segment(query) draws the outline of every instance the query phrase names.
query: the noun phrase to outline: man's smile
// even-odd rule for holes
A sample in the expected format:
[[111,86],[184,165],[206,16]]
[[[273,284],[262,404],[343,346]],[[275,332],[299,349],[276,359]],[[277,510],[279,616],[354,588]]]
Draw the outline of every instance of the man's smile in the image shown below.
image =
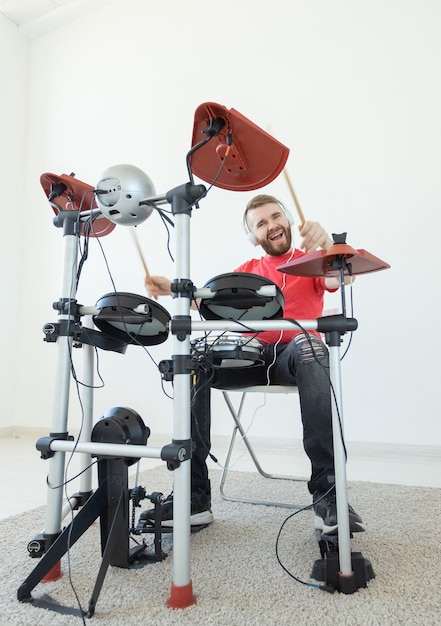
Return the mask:
[[276,241],[280,239],[284,236],[284,232],[282,229],[281,231],[277,231],[277,232],[270,235],[269,236],[270,241]]

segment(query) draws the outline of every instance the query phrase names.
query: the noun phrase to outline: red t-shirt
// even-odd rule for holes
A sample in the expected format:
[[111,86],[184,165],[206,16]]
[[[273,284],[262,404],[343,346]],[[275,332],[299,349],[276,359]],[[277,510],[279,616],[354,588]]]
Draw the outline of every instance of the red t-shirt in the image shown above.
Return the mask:
[[[294,319],[300,322],[304,320],[314,320],[322,316],[325,291],[337,291],[326,289],[324,278],[302,277],[284,273],[277,270],[278,267],[292,260],[302,257],[305,253],[295,248],[294,254],[290,251],[280,256],[272,256],[266,255],[258,259],[251,259],[237,268],[234,272],[246,272],[261,275],[271,280],[281,288],[285,301],[283,318]],[[267,344],[274,344],[279,341],[281,330],[276,330],[259,332],[258,338],[261,342]],[[302,330],[289,331],[285,330],[280,343],[289,343],[294,336]]]

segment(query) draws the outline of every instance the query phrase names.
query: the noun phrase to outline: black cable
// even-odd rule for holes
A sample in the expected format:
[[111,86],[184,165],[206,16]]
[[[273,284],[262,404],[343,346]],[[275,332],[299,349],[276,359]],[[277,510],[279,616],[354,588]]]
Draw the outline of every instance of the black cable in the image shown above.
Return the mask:
[[[350,303],[351,301],[350,310],[350,315],[353,319],[354,315],[354,311],[353,290],[353,284],[351,280],[350,287]],[[344,359],[348,352],[351,346],[353,337],[353,331],[350,331],[349,340],[344,352],[340,359],[341,361]]]
[[165,221],[169,222],[174,228],[174,224],[173,221],[169,219],[164,210],[159,208],[155,206],[156,209],[163,223],[167,233],[167,243],[166,245],[169,256],[172,262],[174,262],[174,258],[172,253],[170,247],[171,236],[170,231]]
[[330,376],[329,367],[328,368],[321,363],[317,355],[308,331],[297,321],[293,319],[285,318],[283,320],[289,321],[294,324],[300,329],[307,340],[311,349],[312,354],[314,359],[323,370],[329,382],[335,407],[336,407],[338,419],[341,442],[342,442],[345,457],[347,460],[347,451],[343,432],[343,428],[340,410],[337,400],[337,395],[333,384]]
[[283,564],[279,554],[279,544],[282,532],[287,522],[300,513],[310,509],[316,504],[329,495],[335,487],[333,484],[327,491],[309,505],[295,511],[288,516],[283,522],[276,537],[275,548],[276,557],[279,564],[286,573],[297,582],[305,586],[313,588],[331,593],[335,593],[335,588],[329,585],[322,585],[315,583],[305,581],[296,576]]
[[[71,535],[75,518],[74,513],[75,509],[72,502],[77,500],[68,494],[67,486],[95,465],[98,461],[95,460],[73,477],[67,478],[70,464],[74,457],[84,426],[84,409],[79,389],[80,385],[89,388],[99,388],[93,385],[89,385],[80,381],[76,373],[72,350],[74,333],[72,326],[76,324],[78,314],[76,300],[69,298],[67,304],[67,308],[65,312],[67,316],[67,326],[65,339],[68,343],[68,348],[71,374],[76,385],[78,399],[81,409],[81,423],[79,435],[69,457],[65,467],[63,482],[57,486],[49,484],[49,477],[46,478],[46,483],[49,489],[63,489],[71,512],[71,522],[67,539],[66,553],[68,564],[68,578],[80,612],[83,624],[86,624],[84,617],[86,613],[82,608],[80,599],[73,583],[71,565]],[[78,237],[78,246],[81,254],[80,261],[72,266],[71,278],[72,282],[69,292],[71,294],[74,287],[76,293],[83,268],[88,257],[90,238],[91,233],[94,232],[94,223],[98,216],[91,214],[88,220],[84,222],[82,234],[84,246],[82,250],[80,236],[81,216],[79,211],[77,218],[76,227],[76,233]],[[116,289],[104,250],[99,239],[99,235],[96,234],[115,293]],[[105,384],[100,372],[98,362],[98,351],[95,346],[95,353],[97,361],[97,372],[103,388]],[[126,331],[132,338],[132,342],[142,345],[133,334],[129,333],[126,326]],[[150,353],[142,346],[156,366],[157,364]],[[80,212],[86,195],[87,191],[82,197],[80,204]],[[62,208],[56,205],[57,209],[61,212]],[[55,203],[50,203],[53,207]]]
[[[74,476],[70,478],[65,480],[59,485],[51,485],[49,482],[48,477],[46,477],[46,484],[48,488],[53,490],[65,487],[74,480],[78,478],[84,473],[97,464],[97,460],[93,460],[88,466],[84,468]],[[73,498],[65,494],[68,501],[70,502]],[[75,450],[76,446],[74,446],[73,453]],[[77,445],[79,442],[77,440]]]

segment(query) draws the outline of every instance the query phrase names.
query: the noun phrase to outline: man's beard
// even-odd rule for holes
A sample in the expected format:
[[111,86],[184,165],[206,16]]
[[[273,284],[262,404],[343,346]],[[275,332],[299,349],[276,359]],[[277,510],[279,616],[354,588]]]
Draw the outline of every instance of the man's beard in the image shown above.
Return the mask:
[[274,242],[268,239],[268,238],[258,242],[266,253],[271,256],[280,256],[286,253],[291,249],[292,239],[291,232],[291,228],[287,228],[283,227],[284,237],[279,241]]

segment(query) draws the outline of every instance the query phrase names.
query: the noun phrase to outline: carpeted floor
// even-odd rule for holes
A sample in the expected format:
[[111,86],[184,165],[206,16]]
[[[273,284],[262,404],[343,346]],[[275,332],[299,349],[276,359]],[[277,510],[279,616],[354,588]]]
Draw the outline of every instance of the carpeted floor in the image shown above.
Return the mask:
[[[284,625],[357,626],[374,625],[433,626],[441,624],[441,601],[440,582],[441,540],[437,527],[441,514],[441,490],[437,489],[356,482],[348,485],[349,500],[366,524],[367,532],[355,535],[351,543],[352,552],[360,552],[372,565],[376,577],[353,594],[327,593],[298,582],[288,575],[277,561],[275,550],[277,536],[284,521],[293,511],[278,508],[230,503],[220,499],[216,487],[220,472],[212,471],[214,524],[191,537],[191,576],[197,603],[186,609],[173,610],[166,607],[172,580],[173,548],[171,535],[164,536],[163,547],[169,554],[165,560],[138,568],[125,569],[110,567],[106,575],[93,618],[83,618],[79,613],[78,600],[86,610],[95,583],[101,561],[99,523],[92,525],[62,560],[63,576],[58,581],[38,584],[32,592],[35,603],[22,603],[17,600],[17,591],[37,563],[28,557],[26,548],[28,541],[42,530],[44,523],[44,508],[0,521],[1,562],[0,626],[103,624],[107,626],[149,624],[160,626],[195,624],[219,626]],[[314,514],[309,510],[292,517],[283,527],[278,548],[281,561],[292,574],[303,581],[315,583],[310,577],[314,563],[321,556],[312,526]],[[266,480],[253,473],[231,472],[229,476],[229,490],[239,489],[258,497],[272,497],[309,503],[309,496],[304,483]],[[158,490],[168,493],[173,476],[163,466],[142,473],[139,481],[149,492]],[[46,600],[64,610],[66,614],[40,607]],[[141,507],[149,506],[146,499]],[[151,535],[143,535],[149,542]]]

